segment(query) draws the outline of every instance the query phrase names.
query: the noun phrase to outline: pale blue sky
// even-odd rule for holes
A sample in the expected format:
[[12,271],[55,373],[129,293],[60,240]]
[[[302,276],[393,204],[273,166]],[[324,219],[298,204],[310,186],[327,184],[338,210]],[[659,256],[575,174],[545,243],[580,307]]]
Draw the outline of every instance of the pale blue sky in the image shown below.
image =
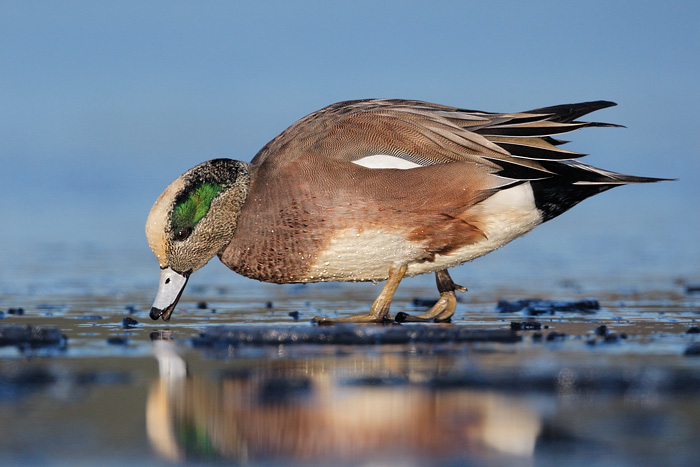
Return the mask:
[[338,100],[372,97],[410,98],[489,111],[516,111],[563,103],[602,99],[617,101],[619,106],[596,113],[598,119],[626,125],[627,129],[590,129],[570,135],[571,149],[592,154],[584,161],[612,170],[640,175],[681,178],[680,182],[617,189],[588,201],[562,217],[557,231],[576,233],[601,223],[603,230],[622,218],[624,227],[638,231],[662,224],[668,236],[660,239],[679,257],[700,257],[695,241],[700,220],[696,206],[700,199],[700,90],[700,2],[604,1],[383,2],[379,1],[191,2],[170,1],[0,1],[0,148],[3,222],[0,234],[7,258],[28,242],[115,242],[147,251],[142,229],[150,204],[170,181],[197,163],[218,156],[249,161],[259,148],[299,117]]

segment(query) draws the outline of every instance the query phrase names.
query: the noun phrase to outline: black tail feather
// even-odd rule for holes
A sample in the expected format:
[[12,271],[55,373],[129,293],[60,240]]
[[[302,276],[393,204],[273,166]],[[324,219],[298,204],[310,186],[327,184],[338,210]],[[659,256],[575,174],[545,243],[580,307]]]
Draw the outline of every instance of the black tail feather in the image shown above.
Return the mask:
[[[606,171],[588,166],[574,161],[565,161],[569,163],[558,162],[550,164],[552,169],[556,171],[556,175],[543,179],[530,181],[537,208],[542,212],[544,222],[561,214],[585,199],[594,195],[618,186],[641,183],[652,183],[662,181],[671,181],[671,179],[635,176]],[[544,166],[549,165],[545,161]]]
[[[548,119],[556,122],[567,123],[572,122],[578,118],[579,118],[594,111],[618,105],[616,103],[608,101],[601,100],[597,101],[593,101],[580,103],[558,105],[536,109],[526,112],[529,113],[546,114],[553,115]],[[611,125],[615,126],[619,125]]]

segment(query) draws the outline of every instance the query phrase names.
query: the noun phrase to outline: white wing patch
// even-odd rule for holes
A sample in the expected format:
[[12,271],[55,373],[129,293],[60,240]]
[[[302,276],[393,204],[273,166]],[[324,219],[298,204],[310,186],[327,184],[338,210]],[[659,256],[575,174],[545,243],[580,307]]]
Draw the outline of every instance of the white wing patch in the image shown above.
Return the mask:
[[410,169],[418,167],[421,167],[421,165],[399,157],[388,155],[379,154],[375,155],[366,156],[353,162],[353,163],[367,168],[376,169]]

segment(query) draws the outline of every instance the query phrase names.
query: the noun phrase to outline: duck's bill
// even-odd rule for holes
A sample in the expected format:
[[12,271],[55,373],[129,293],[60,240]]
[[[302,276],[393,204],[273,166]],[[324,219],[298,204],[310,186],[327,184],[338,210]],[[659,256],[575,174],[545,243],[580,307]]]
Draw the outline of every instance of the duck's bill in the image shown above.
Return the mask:
[[160,281],[158,291],[152,307],[150,311],[150,317],[154,320],[161,318],[165,321],[168,321],[178,302],[188,280],[189,274],[185,273],[178,273],[169,267],[161,269]]

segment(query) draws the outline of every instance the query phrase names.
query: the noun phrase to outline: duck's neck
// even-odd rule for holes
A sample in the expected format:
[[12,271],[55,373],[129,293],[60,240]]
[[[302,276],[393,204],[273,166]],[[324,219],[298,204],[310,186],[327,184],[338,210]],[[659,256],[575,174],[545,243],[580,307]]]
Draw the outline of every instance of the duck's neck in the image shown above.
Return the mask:
[[222,218],[218,219],[218,223],[229,226],[228,232],[229,234],[228,242],[232,238],[235,232],[239,217],[249,193],[251,184],[251,167],[249,163],[235,160],[237,167],[235,174],[235,179],[230,180],[230,185],[226,190],[221,199],[221,203],[217,210],[219,211]]

